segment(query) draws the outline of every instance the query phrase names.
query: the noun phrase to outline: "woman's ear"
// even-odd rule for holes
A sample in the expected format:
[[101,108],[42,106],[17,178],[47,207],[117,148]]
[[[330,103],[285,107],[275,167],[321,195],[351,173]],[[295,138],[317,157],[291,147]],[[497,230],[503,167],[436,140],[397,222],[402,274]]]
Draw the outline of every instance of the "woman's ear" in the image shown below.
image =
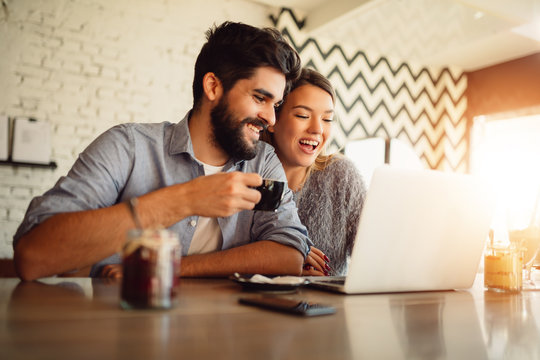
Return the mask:
[[213,72],[209,72],[204,75],[202,82],[203,82],[203,90],[206,97],[211,101],[219,100],[223,93],[223,88],[221,82],[217,76]]
[[274,133],[274,126],[268,126],[267,129],[268,132],[273,133]]

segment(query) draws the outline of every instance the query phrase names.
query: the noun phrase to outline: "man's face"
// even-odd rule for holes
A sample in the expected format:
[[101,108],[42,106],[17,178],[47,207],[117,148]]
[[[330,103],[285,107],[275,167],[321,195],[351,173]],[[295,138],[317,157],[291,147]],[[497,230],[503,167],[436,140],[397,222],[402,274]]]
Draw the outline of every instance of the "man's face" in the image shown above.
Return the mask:
[[228,92],[223,94],[218,103],[211,111],[211,122],[213,129],[214,143],[220,147],[232,158],[249,160],[255,157],[257,144],[259,140],[260,131],[275,123],[275,115],[274,108],[281,103],[282,98],[285,87],[285,76],[277,70],[269,67],[263,67],[256,70],[253,76],[248,79],[238,80]]

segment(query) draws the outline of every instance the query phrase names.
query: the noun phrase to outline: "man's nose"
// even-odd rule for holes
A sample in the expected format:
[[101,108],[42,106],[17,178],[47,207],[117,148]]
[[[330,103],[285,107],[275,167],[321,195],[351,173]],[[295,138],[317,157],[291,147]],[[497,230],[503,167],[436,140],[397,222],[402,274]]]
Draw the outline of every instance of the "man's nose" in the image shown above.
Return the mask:
[[271,126],[275,125],[276,119],[275,114],[275,110],[274,106],[266,106],[258,113],[258,117],[265,122],[267,126]]

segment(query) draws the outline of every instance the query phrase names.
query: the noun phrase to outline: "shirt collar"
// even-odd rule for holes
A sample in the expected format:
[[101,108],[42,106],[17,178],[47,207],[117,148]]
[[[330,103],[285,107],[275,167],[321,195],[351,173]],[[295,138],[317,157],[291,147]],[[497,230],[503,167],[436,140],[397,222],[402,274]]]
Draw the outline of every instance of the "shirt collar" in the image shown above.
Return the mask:
[[182,153],[186,153],[190,154],[194,158],[195,158],[192,141],[190,135],[188,124],[188,120],[190,117],[192,111],[189,111],[182,120],[173,126],[172,135],[170,139],[169,150],[169,155],[174,155]]
[[[171,136],[169,148],[169,154],[174,155],[184,153],[188,153],[192,158],[197,160],[194,154],[193,146],[189,130],[188,122],[193,110],[190,110],[184,117],[182,120],[173,126],[172,136]],[[244,160],[230,159],[225,165],[224,169],[228,169],[233,164],[236,168],[246,161]]]

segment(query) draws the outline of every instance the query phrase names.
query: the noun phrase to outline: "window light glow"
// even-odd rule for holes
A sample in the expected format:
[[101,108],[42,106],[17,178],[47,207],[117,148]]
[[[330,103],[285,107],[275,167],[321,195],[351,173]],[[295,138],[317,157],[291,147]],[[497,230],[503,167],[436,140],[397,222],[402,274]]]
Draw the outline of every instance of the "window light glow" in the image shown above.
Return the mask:
[[523,229],[529,226],[534,217],[533,224],[537,226],[540,215],[540,210],[536,210],[540,189],[540,115],[535,115],[510,119],[489,121],[482,117],[475,118],[473,132],[472,157],[471,168],[472,172],[486,178],[493,186],[497,196],[499,207],[505,209],[507,226],[512,229]]

